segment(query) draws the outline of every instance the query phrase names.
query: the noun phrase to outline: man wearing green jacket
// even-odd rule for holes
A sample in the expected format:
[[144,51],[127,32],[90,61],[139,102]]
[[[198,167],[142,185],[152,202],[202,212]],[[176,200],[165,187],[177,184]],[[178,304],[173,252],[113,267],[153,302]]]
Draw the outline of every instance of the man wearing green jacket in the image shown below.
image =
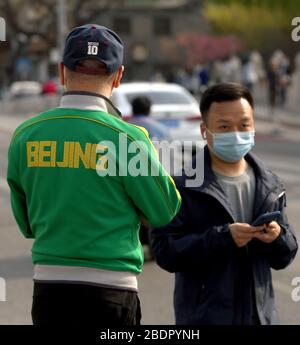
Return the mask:
[[[140,218],[144,218],[154,226],[161,226],[170,222],[179,210],[181,199],[173,181],[160,164],[156,153],[145,129],[123,122],[118,111],[109,100],[113,89],[119,86],[123,71],[123,44],[119,37],[112,31],[102,26],[88,24],[72,30],[67,38],[62,62],[60,67],[61,81],[66,90],[58,107],[40,114],[28,120],[15,130],[9,150],[8,182],[11,190],[11,204],[16,221],[25,237],[34,239],[32,250],[34,269],[34,286],[32,316],[33,324],[74,323],[95,323],[100,326],[113,325],[132,325],[140,323],[140,308],[137,293],[137,277],[143,265],[143,251],[139,239]],[[142,174],[137,168],[137,155]]]

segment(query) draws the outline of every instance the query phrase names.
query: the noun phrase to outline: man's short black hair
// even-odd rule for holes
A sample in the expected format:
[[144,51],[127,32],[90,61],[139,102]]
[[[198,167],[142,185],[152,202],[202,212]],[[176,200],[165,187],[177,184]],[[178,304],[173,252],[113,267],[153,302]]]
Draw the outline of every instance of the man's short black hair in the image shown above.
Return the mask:
[[150,113],[151,106],[151,102],[149,98],[145,96],[140,96],[133,99],[132,104],[132,108],[133,114],[134,116],[145,115],[149,115]]
[[237,83],[221,83],[210,87],[206,90],[202,96],[200,104],[200,109],[202,118],[204,122],[207,122],[207,115],[211,106],[213,102],[219,102],[234,101],[243,98],[247,100],[252,108],[254,109],[254,103],[253,98],[248,88],[241,84]]

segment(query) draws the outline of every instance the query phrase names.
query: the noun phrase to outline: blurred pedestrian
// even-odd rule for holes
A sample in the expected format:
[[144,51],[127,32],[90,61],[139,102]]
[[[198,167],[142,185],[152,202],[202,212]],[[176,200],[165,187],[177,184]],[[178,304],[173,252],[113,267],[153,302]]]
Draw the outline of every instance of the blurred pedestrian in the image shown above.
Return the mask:
[[291,78],[291,82],[292,86],[289,90],[289,105],[295,109],[295,110],[298,109],[299,96],[300,92],[300,50],[296,55],[294,59],[294,68],[293,73]]
[[[123,44],[117,34],[105,27],[93,24],[88,24],[72,29],[66,40],[63,61],[60,66],[61,82],[66,91],[62,97],[59,107],[45,112],[30,119],[15,130],[9,149],[9,161],[7,177],[11,192],[11,204],[17,222],[25,237],[33,239],[32,257],[34,265],[34,286],[32,310],[33,324],[94,324],[99,327],[133,325],[140,324],[141,315],[137,290],[137,276],[141,271],[143,263],[143,250],[139,240],[140,216],[154,226],[166,224],[176,215],[181,199],[172,179],[165,172],[161,165],[145,130],[125,122],[109,99],[114,88],[119,86],[123,72]],[[129,148],[142,142],[146,160],[139,163],[145,164],[147,175],[132,175],[130,169],[130,159],[134,157]],[[107,170],[115,162],[119,171],[112,175]],[[152,167],[156,174],[151,176]]]
[[211,63],[210,74],[210,78],[211,84],[213,84],[220,83],[222,78],[223,65],[222,61],[217,59]]
[[157,68],[151,76],[150,79],[151,82],[157,82],[162,83],[166,82],[166,80],[162,72],[158,69]]
[[269,82],[270,96],[270,107],[273,114],[276,106],[284,106],[286,102],[286,96],[288,87],[291,82],[291,74],[290,61],[284,52],[280,50],[276,50],[272,55],[269,62],[270,67],[268,75]]
[[267,71],[268,85],[268,95],[270,110],[271,116],[274,118],[275,109],[278,101],[279,79],[278,68],[277,62],[273,60],[270,60],[269,65],[269,67]]
[[288,57],[284,54],[283,54],[280,61],[278,68],[279,76],[279,97],[280,105],[283,107],[285,105],[286,101],[287,90],[291,83],[291,74],[290,61]]
[[254,69],[257,77],[257,81],[261,84],[265,81],[266,75],[263,59],[261,55],[258,51],[252,51],[250,55],[250,59],[254,66]]
[[220,81],[223,82],[240,82],[241,74],[241,62],[240,60],[237,56],[233,55],[223,59],[223,60],[221,64],[221,72],[220,70],[221,76]]
[[154,117],[149,116],[151,111],[151,102],[149,98],[144,96],[140,96],[133,99],[132,104],[132,108],[133,116],[129,122],[135,125],[140,126],[145,128],[149,134],[150,140],[168,140],[169,138],[168,128],[153,118]]
[[[153,231],[153,248],[158,264],[167,271],[176,273],[174,299],[176,323],[193,325],[203,324],[260,325],[279,323],[275,305],[271,269],[283,269],[293,261],[298,248],[295,236],[286,214],[286,198],[284,186],[278,177],[272,172],[250,151],[254,144],[253,98],[248,90],[242,84],[218,84],[208,89],[202,97],[200,108],[203,120],[201,131],[207,142],[204,152],[204,183],[199,187],[187,187],[186,182],[193,177],[188,173],[174,179],[181,193],[183,201],[180,211],[171,223]],[[260,226],[252,226],[253,221],[263,213],[276,210],[281,212],[279,219]]]
[[248,56],[244,58],[242,62],[241,73],[241,82],[251,91],[253,91],[253,88],[256,83],[258,79],[257,73],[256,73],[254,64],[253,63],[250,58],[250,56]]
[[210,80],[210,69],[208,64],[205,64],[201,66],[200,65],[197,71],[197,73],[199,88],[198,95],[200,99],[201,97],[201,96],[205,91],[208,87]]

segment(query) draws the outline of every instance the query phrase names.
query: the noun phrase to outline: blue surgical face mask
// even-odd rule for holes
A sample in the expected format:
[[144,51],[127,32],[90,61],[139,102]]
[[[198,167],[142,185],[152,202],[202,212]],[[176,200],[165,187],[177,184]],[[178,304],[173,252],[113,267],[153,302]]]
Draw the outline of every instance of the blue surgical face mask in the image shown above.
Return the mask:
[[213,133],[207,129],[206,129],[213,137],[213,147],[209,147],[215,155],[219,158],[224,161],[233,163],[238,161],[242,159],[251,149],[255,144],[254,138],[255,134],[255,131],[236,132],[218,133]]

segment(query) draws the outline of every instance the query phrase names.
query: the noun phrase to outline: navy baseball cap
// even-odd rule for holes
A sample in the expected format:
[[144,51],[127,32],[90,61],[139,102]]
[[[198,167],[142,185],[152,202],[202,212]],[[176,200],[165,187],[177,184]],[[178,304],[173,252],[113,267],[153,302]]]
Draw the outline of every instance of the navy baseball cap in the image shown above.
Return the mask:
[[63,57],[63,64],[71,70],[87,74],[100,74],[98,69],[80,66],[80,61],[88,59],[93,59],[98,60],[105,64],[107,73],[109,75],[117,71],[120,66],[122,65],[123,61],[124,50],[122,41],[116,33],[106,27],[95,24],[88,24],[74,28],[69,34],[66,39]]

